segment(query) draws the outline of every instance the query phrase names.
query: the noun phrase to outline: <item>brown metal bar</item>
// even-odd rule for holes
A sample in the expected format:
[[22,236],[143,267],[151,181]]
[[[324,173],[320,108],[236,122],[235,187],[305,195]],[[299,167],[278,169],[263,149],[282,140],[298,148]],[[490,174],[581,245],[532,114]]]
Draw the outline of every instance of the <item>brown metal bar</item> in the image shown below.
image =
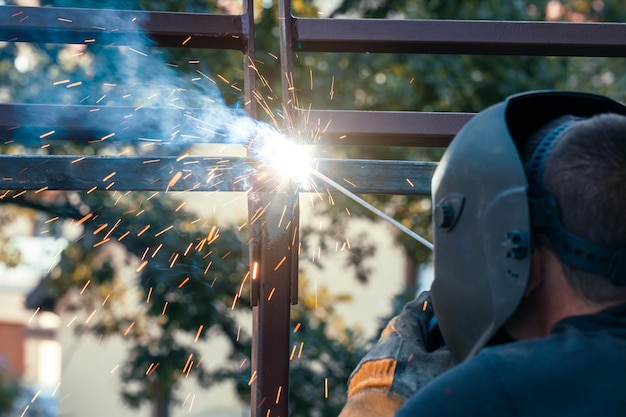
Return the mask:
[[527,22],[501,21],[421,20],[349,19],[322,19],[298,18],[293,21],[295,29],[294,49],[298,51],[329,52],[413,53],[554,56],[622,57],[626,56],[626,23]]
[[86,44],[107,45],[113,43],[120,45],[130,45],[139,43],[152,44],[163,47],[178,47],[245,50],[248,40],[242,24],[242,15],[222,15],[187,13],[71,8],[0,6],[0,41],[75,44]]
[[244,105],[246,110],[251,117],[256,118],[257,114],[257,110],[253,92],[255,91],[256,84],[255,55],[256,49],[254,25],[254,0],[244,0],[243,4],[242,31],[246,40],[243,60],[244,86]]
[[297,204],[298,194],[274,193],[251,193],[249,200],[250,224],[250,247],[252,287],[253,320],[254,338],[253,337],[251,417],[269,416],[288,417],[290,319],[291,289],[294,257],[291,253],[297,253],[298,244],[297,235]]
[[[254,172],[245,158],[225,158],[194,156],[184,158],[172,157],[126,157],[79,155],[60,156],[26,155],[0,155],[1,176],[0,190],[89,190],[95,187],[100,190],[175,191],[223,191],[246,192],[255,189],[271,190],[277,187],[277,182],[260,184],[255,181]],[[430,179],[437,164],[429,162],[328,159],[314,159],[313,164],[318,170],[355,193],[377,193],[384,194],[395,193],[407,195],[430,195]],[[329,185],[314,180],[310,187],[299,191],[314,193],[326,190]]]
[[44,156],[22,155],[0,155],[1,176],[0,181],[0,189],[25,190],[97,190],[178,191],[249,191],[253,170],[240,158],[227,159],[222,158],[189,157],[184,159],[173,157],[124,157],[102,156]]
[[41,135],[45,135],[43,139],[47,142],[58,140],[88,141],[99,140],[104,137],[111,141],[118,140],[136,141],[142,138],[157,141],[161,138],[169,139],[170,133],[165,128],[175,126],[180,132],[173,141],[184,145],[183,141],[202,143],[221,143],[224,138],[221,134],[225,132],[214,132],[202,123],[205,111],[201,109],[150,108],[146,107],[136,108],[120,106],[56,105],[27,104],[0,104],[0,139],[17,139],[38,142]]
[[[430,195],[431,189],[431,179],[437,164],[432,162],[409,161],[359,160],[317,159],[314,164],[320,172],[354,193],[375,194]],[[329,188],[325,183],[316,182],[318,189],[323,190]]]
[[311,130],[310,137],[320,137],[319,145],[368,146],[396,146],[419,147],[445,147],[465,123],[474,116],[470,113],[436,112],[399,112],[377,111],[327,110],[308,110],[301,112],[306,114],[307,120],[306,129]]
[[[254,331],[252,355],[253,375],[251,417],[288,417],[289,389],[290,309],[290,305],[297,303],[298,271],[299,222],[298,194],[294,189],[283,192],[270,194],[261,192],[251,193],[249,199],[249,213],[251,237],[250,247],[251,269],[253,273],[253,327]],[[285,19],[291,19],[290,1],[278,1],[279,19],[281,66],[282,101],[284,114],[293,124],[298,125],[294,118],[293,57],[290,41],[290,23]]]
[[[51,131],[56,133],[44,137],[45,142],[61,140],[92,141],[116,133],[109,140],[137,140],[141,138],[158,138],[163,136],[163,121],[169,120],[181,130],[181,135],[188,137],[190,143],[220,142],[221,137],[213,132],[208,132],[196,121],[202,118],[202,111],[198,109],[181,110],[166,108],[105,107],[76,105],[72,106],[27,104],[0,104],[0,139],[9,140],[17,138],[40,141],[39,137]],[[339,110],[300,111],[300,117],[307,120],[305,128],[315,132],[310,137],[321,137],[320,145],[370,146],[446,146],[454,135],[473,115],[464,113],[390,112],[370,112]]]

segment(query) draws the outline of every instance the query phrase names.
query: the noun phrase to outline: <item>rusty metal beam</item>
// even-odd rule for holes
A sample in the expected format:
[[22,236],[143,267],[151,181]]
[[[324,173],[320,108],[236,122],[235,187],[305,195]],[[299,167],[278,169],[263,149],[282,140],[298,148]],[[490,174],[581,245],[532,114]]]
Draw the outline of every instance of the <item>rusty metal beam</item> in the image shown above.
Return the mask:
[[[189,142],[223,143],[228,140],[215,132],[208,132],[202,124],[202,109],[179,110],[172,108],[144,108],[74,105],[0,104],[0,140],[20,139],[40,142],[39,137],[51,131],[55,131],[54,135],[45,136],[44,141],[49,142],[57,139],[83,141],[98,140],[114,132],[116,134],[108,140],[136,140],[140,138],[160,138],[167,134],[163,130],[164,121],[168,120],[180,130],[180,135],[190,138]],[[320,137],[319,145],[371,146],[416,146],[445,147],[455,134],[473,115],[469,113],[360,111],[344,110],[307,110],[297,112],[300,118],[308,120],[303,129],[310,131],[310,137]]]
[[474,116],[470,113],[436,112],[400,112],[378,111],[334,110],[306,110],[307,124],[305,129],[309,129],[311,137],[320,137],[318,145],[367,146],[441,147],[447,146],[451,140],[464,124]]
[[[41,142],[40,136],[44,136],[43,141],[68,140],[82,142],[97,141],[106,136],[109,141],[117,140],[136,141],[141,138],[145,141],[159,142],[159,138],[165,138],[162,142],[167,142],[171,133],[167,128],[175,126],[179,134],[171,143],[183,146],[185,141],[189,143],[222,143],[224,132],[215,132],[203,124],[203,115],[207,111],[200,109],[150,108],[146,107],[69,105],[26,104],[0,104],[0,139],[6,140],[15,139],[23,140],[29,143]],[[239,110],[233,110],[233,117],[241,117]],[[45,135],[53,130],[54,134]]]
[[182,159],[174,157],[135,157],[89,156],[76,155],[68,156],[0,155],[1,176],[0,181],[0,189],[27,190],[89,190],[93,189],[113,191],[118,190],[157,191],[246,191],[250,188],[248,181],[253,171],[241,158],[218,158],[192,157]]
[[[227,158],[192,156],[184,158],[172,157],[128,157],[77,155],[62,156],[26,155],[0,155],[0,164],[2,171],[0,178],[0,190],[89,190],[95,187],[100,190],[173,191],[221,191],[248,192],[254,189],[272,190],[277,187],[278,180],[260,184],[254,178],[255,171],[250,167],[246,158]],[[312,165],[327,176],[355,193],[367,193],[417,195],[430,195],[430,180],[437,164],[433,162],[326,159],[314,159]],[[312,193],[325,191],[329,185],[314,179],[310,187],[299,191]]]
[[501,21],[421,20],[349,19],[325,19],[295,18],[293,22],[295,36],[293,42],[293,49],[297,51],[328,52],[412,53],[555,56],[622,57],[626,56],[626,23],[527,22]]
[[248,25],[242,25],[242,15],[223,15],[171,12],[153,12],[134,10],[117,10],[74,8],[0,6],[0,41],[48,43],[70,44],[121,45],[135,45],[139,43],[164,47],[177,47],[246,50],[248,38],[244,30]]
[[290,326],[290,306],[297,297],[297,260],[299,243],[298,234],[299,229],[298,214],[298,193],[289,192],[271,193],[250,193],[249,202],[250,236],[249,242],[252,284],[251,300],[253,311],[253,326],[255,336],[253,340],[251,417],[277,416],[288,417]]

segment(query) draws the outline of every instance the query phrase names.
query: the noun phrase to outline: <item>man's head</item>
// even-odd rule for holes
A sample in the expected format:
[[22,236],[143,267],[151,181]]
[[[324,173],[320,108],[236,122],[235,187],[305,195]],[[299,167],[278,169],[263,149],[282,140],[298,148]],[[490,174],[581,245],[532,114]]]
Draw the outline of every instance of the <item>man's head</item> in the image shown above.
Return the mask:
[[[514,96],[479,113],[457,135],[446,152],[433,178],[435,265],[435,279],[432,290],[433,303],[444,337],[452,352],[461,360],[473,355],[488,342],[517,308],[523,298],[530,274],[533,245],[553,245],[559,257],[602,274],[611,268],[611,256],[607,261],[602,245],[624,245],[621,241],[590,241],[597,235],[576,235],[581,230],[586,230],[599,221],[582,222],[584,218],[611,216],[612,210],[593,202],[600,190],[608,190],[603,186],[604,175],[620,163],[611,163],[612,168],[595,166],[603,163],[609,150],[593,139],[598,126],[584,127],[589,123],[595,123],[595,114],[612,113],[626,114],[626,108],[601,96],[562,92],[536,92]],[[594,163],[585,147],[596,146]],[[591,175],[587,171],[582,179],[580,170],[586,162],[586,170],[599,169]],[[561,214],[571,206],[574,214],[562,219]],[[580,119],[569,121],[562,118],[568,114]],[[572,221],[577,227],[575,231],[566,228]],[[626,182],[625,174],[615,173],[615,178],[621,178]],[[583,140],[574,135],[580,129]],[[584,200],[581,193],[590,187]],[[626,132],[620,125],[614,131]],[[625,199],[616,199],[616,207]]]
[[[577,119],[571,116],[564,116],[549,123],[529,138],[522,146],[523,161],[527,162],[539,143],[558,126],[570,124],[559,136],[549,152],[541,180],[545,189],[555,200],[559,209],[559,216],[564,229],[586,240],[608,247],[626,247],[626,130],[626,116],[610,113],[605,113],[582,119]],[[614,303],[626,300],[626,285],[613,282],[604,274],[585,270],[565,262],[561,262],[567,281],[579,297],[596,304]],[[534,234],[535,245],[555,250],[555,244],[544,230],[536,230]]]

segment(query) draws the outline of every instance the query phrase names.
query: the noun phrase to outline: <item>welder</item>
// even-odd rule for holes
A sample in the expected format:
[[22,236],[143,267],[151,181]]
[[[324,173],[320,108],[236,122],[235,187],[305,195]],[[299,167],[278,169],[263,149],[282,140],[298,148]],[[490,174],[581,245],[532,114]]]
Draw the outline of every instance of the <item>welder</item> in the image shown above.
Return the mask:
[[[514,95],[474,116],[456,135],[439,164],[432,181],[434,254],[434,281],[430,293],[422,293],[388,324],[376,345],[360,362],[348,382],[348,399],[340,417],[367,416],[427,417],[432,416],[626,416],[626,107],[606,97],[578,92],[538,91]],[[435,319],[445,345],[433,344]]]

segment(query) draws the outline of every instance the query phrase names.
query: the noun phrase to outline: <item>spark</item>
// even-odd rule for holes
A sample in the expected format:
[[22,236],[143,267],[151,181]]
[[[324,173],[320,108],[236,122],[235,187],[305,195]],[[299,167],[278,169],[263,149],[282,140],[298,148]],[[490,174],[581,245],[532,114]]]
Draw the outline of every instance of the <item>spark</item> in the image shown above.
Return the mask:
[[131,330],[134,326],[135,325],[135,321],[133,321],[133,323],[132,321],[126,330],[123,334],[124,337],[128,335]]
[[64,80],[60,80],[53,83],[53,85],[57,85],[66,84],[70,82],[69,78]]
[[193,245],[193,242],[190,242],[187,247],[184,253],[183,252],[183,256],[187,256]]
[[152,225],[148,224],[137,234],[138,237],[145,233],[151,226]]
[[155,233],[155,237],[157,237],[172,229],[175,226],[171,225],[170,226],[164,229],[156,234]]
[[200,337],[204,326],[202,325],[200,325],[197,331],[196,335],[194,339],[194,343],[198,342],[198,341]]
[[219,229],[214,225],[213,225],[207,237],[207,244],[209,245],[213,243],[219,236]]
[[146,265],[147,267],[148,261],[146,260],[144,260],[141,264],[136,270],[136,272],[139,272],[145,268]]
[[163,245],[164,244],[160,243],[151,256],[153,258],[154,258],[163,246]]
[[181,171],[178,171],[170,180],[167,187],[166,191],[169,191],[170,187],[171,188],[182,178],[183,174]]
[[324,378],[324,398],[328,398],[328,378]]
[[67,85],[66,86],[67,89],[75,87],[82,85],[82,81],[77,81],[79,82],[75,82]]
[[282,390],[282,385],[278,387],[275,403],[278,404],[279,404],[279,402]]
[[96,314],[97,310],[98,309],[94,309],[92,312],[85,321],[86,324],[90,323],[89,322],[93,317]]
[[188,36],[182,43],[182,45],[184,45],[190,41],[192,37],[190,36]]
[[251,386],[254,381],[256,380],[257,376],[257,372],[256,370],[252,373],[251,377],[248,382],[248,386]]
[[410,180],[411,179],[406,178],[407,183],[412,187],[414,187],[413,181],[412,183]]
[[112,374],[117,371],[118,367],[119,369],[119,364],[115,366],[110,372]]
[[174,254],[173,255],[171,259],[173,259],[172,260],[170,264],[170,269],[173,268],[180,254],[176,253]]
[[179,289],[183,287],[190,279],[189,277],[186,277],[178,286]]
[[75,320],[76,320],[77,316],[74,316],[68,323],[66,326],[68,328],[72,325]]
[[91,282],[91,280],[87,280],[80,292],[80,295],[82,295],[85,291]]
[[160,361],[156,363],[152,362],[147,369],[145,374],[146,376],[150,376],[158,367],[160,365]]
[[31,317],[28,322],[30,324],[41,309],[41,307],[37,307],[37,308]]
[[191,353],[188,358],[186,363],[182,371],[182,372],[187,374],[188,376],[189,371],[191,368],[193,363],[192,359],[193,357],[193,353]]
[[282,265],[286,260],[287,258],[288,257],[284,256],[275,267],[274,270],[275,271],[277,271]]
[[106,223],[101,225],[93,231],[93,235],[96,235],[108,226],[108,224]]
[[146,305],[150,301],[153,289],[154,288],[150,287],[148,292],[146,300]]
[[258,275],[258,271],[259,265],[257,261],[256,260],[253,264],[252,279],[252,280],[256,280]]
[[45,133],[39,136],[40,139],[42,139],[49,136],[53,135],[55,132],[55,130],[51,130],[51,131]]
[[169,303],[167,300],[164,304],[164,307],[163,307],[161,315],[165,315],[165,313]]
[[109,241],[109,237],[116,228],[117,228],[121,221],[121,219],[118,219],[115,224],[104,237],[103,240]]
[[78,220],[76,224],[79,225],[83,223],[92,217],[93,217],[93,213],[91,212],[89,213],[79,220]]
[[149,56],[146,53],[139,51],[131,47],[127,48],[131,51],[143,56],[145,57]]

